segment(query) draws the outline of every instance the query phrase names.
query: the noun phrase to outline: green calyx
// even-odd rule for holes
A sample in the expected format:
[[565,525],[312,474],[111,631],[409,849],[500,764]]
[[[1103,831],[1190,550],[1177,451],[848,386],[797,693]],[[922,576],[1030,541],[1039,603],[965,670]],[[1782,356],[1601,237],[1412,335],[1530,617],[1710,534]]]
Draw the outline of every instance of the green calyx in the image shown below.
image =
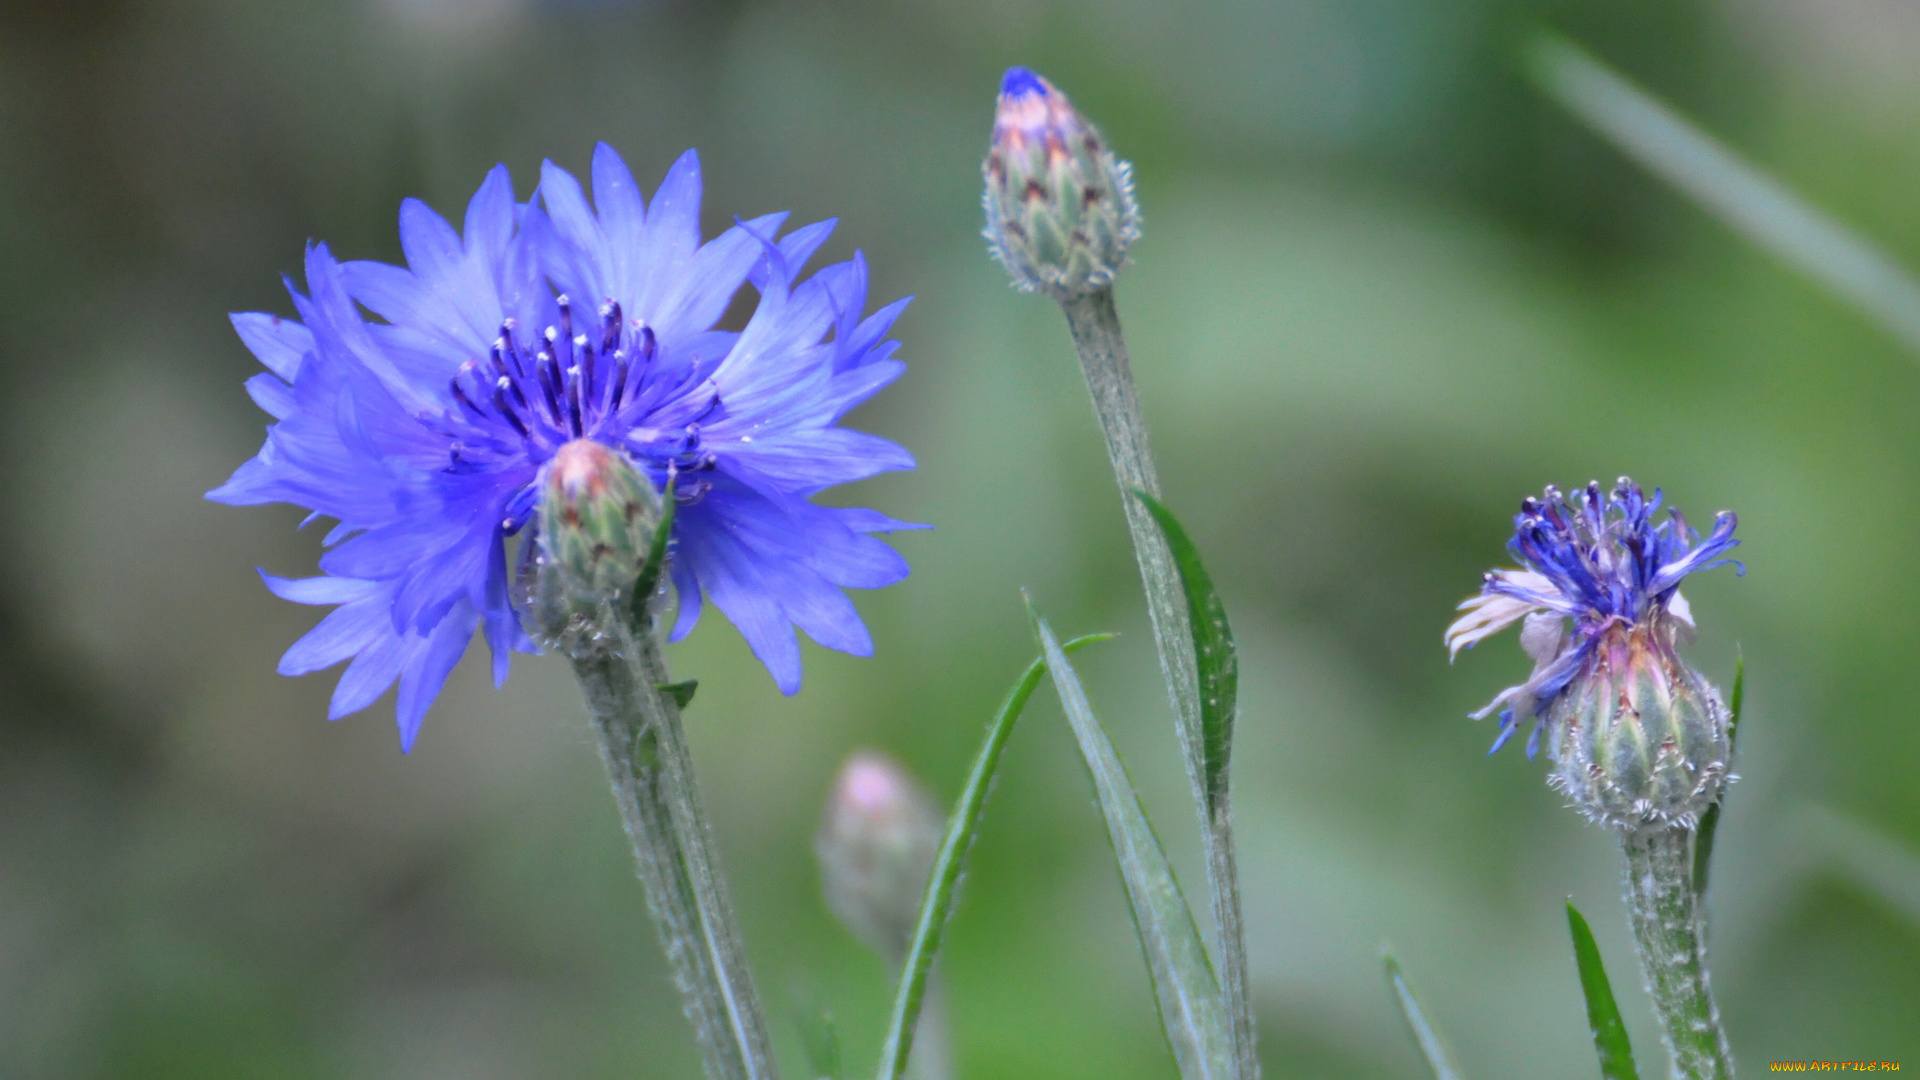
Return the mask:
[[1729,711],[1717,689],[1676,655],[1671,618],[1661,615],[1637,626],[1616,625],[1603,630],[1583,668],[1551,710],[1548,720],[1555,771],[1550,781],[1589,819],[1627,831],[1655,824],[1692,828],[1719,799],[1730,776]]

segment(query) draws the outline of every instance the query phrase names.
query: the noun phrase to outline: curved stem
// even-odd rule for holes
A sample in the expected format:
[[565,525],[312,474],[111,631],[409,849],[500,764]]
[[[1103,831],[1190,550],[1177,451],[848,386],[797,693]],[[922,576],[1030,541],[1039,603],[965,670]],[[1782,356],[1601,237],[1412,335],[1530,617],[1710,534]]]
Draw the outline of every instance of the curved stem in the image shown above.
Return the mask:
[[1673,1080],[1732,1080],[1734,1073],[1730,1046],[1711,989],[1706,958],[1705,919],[1693,881],[1693,829],[1655,825],[1623,835],[1626,858],[1626,898],[1649,994],[1669,1053]]

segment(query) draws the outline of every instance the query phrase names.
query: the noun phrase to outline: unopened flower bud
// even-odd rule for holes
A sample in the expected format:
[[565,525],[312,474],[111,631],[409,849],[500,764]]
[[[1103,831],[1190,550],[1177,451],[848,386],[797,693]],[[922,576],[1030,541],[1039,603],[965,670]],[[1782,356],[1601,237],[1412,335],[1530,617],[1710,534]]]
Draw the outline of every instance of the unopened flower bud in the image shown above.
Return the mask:
[[824,890],[829,907],[854,934],[894,962],[902,958],[909,944],[944,828],[944,817],[929,797],[897,761],[877,751],[859,751],[849,758],[838,774],[815,847],[821,866]]
[[535,564],[522,570],[523,608],[527,609],[529,629],[553,645],[595,620],[604,605],[624,598],[640,576],[661,514],[661,501],[651,485],[621,451],[585,437],[562,445],[545,467],[541,491]]
[[993,253],[1023,291],[1038,291],[1064,302],[1108,287],[1127,262],[1127,251],[1139,234],[1138,210],[1132,190],[1130,165],[1115,158],[1098,133],[1048,81],[1024,67],[1009,68],[1002,83],[989,155],[984,162],[986,235]]

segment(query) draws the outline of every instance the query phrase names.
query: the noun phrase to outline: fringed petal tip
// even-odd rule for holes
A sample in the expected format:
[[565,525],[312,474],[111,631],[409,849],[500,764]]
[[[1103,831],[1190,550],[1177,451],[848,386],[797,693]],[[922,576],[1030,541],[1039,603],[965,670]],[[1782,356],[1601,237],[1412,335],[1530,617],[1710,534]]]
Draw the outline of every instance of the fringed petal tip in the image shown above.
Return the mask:
[[[1516,735],[1522,718],[1510,708],[1501,712],[1501,726],[1496,738],[1488,751],[1486,756],[1491,756],[1497,753]],[[1536,715],[1535,722],[1526,744],[1526,755],[1529,761],[1536,759],[1545,725],[1544,719]]]
[[1491,756],[1499,751],[1509,740],[1518,728],[1512,709],[1506,709],[1501,712],[1501,727],[1487,754]]

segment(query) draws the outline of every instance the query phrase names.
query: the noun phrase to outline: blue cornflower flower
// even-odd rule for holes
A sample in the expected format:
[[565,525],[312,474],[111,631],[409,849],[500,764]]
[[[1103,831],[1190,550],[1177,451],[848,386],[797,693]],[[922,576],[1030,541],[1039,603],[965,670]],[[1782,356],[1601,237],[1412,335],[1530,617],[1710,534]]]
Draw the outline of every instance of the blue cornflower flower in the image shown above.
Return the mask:
[[1637,657],[1652,657],[1664,683],[1697,681],[1674,655],[1674,636],[1693,629],[1691,609],[1677,587],[1688,574],[1731,563],[1743,574],[1744,566],[1720,556],[1741,542],[1732,536],[1738,520],[1733,512],[1721,512],[1704,541],[1677,510],[1656,525],[1661,491],[1649,498],[1624,476],[1608,497],[1594,481],[1569,500],[1551,485],[1540,498],[1524,499],[1508,549],[1522,567],[1488,572],[1480,593],[1459,605],[1465,612],[1445,633],[1451,656],[1524,619],[1520,644],[1536,664],[1527,682],[1506,689],[1472,717],[1477,720],[1498,711],[1502,725],[1490,753],[1503,747],[1525,717],[1537,718],[1528,745],[1529,758],[1538,751],[1542,726],[1578,676],[1610,673],[1633,666]]
[[[801,671],[795,626],[824,646],[870,656],[871,639],[843,589],[883,587],[907,576],[905,560],[871,533],[917,527],[869,510],[814,505],[819,490],[915,464],[895,443],[838,426],[839,419],[905,370],[886,334],[908,301],[900,300],[863,319],[868,273],[861,255],[796,280],[835,222],[811,224],[777,239],[785,213],[741,221],[708,243],[700,241],[700,163],[689,150],[647,202],[620,157],[603,143],[592,160],[593,205],[569,173],[547,162],[533,202],[517,204],[505,166],[494,168],[470,203],[461,233],[417,199],[402,204],[399,229],[408,266],[336,261],[324,244],[307,251],[305,297],[289,286],[299,322],[259,313],[234,315],[235,329],[268,370],[247,382],[254,400],[275,419],[261,450],[208,498],[234,504],[290,502],[337,521],[315,579],[263,578],[285,600],[338,606],[282,657],[280,672],[297,675],[352,660],[332,697],[333,719],[365,708],[398,679],[398,719],[403,750],[475,631],[485,631],[498,686],[513,652],[537,652],[511,604],[506,542],[536,522],[542,470],[564,443],[587,438],[620,451],[662,491],[672,478],[677,501],[669,574],[679,601],[673,641],[692,630],[707,595],[738,628],[784,693],[797,692]],[[716,328],[734,297],[750,281],[759,301],[741,331]]]

